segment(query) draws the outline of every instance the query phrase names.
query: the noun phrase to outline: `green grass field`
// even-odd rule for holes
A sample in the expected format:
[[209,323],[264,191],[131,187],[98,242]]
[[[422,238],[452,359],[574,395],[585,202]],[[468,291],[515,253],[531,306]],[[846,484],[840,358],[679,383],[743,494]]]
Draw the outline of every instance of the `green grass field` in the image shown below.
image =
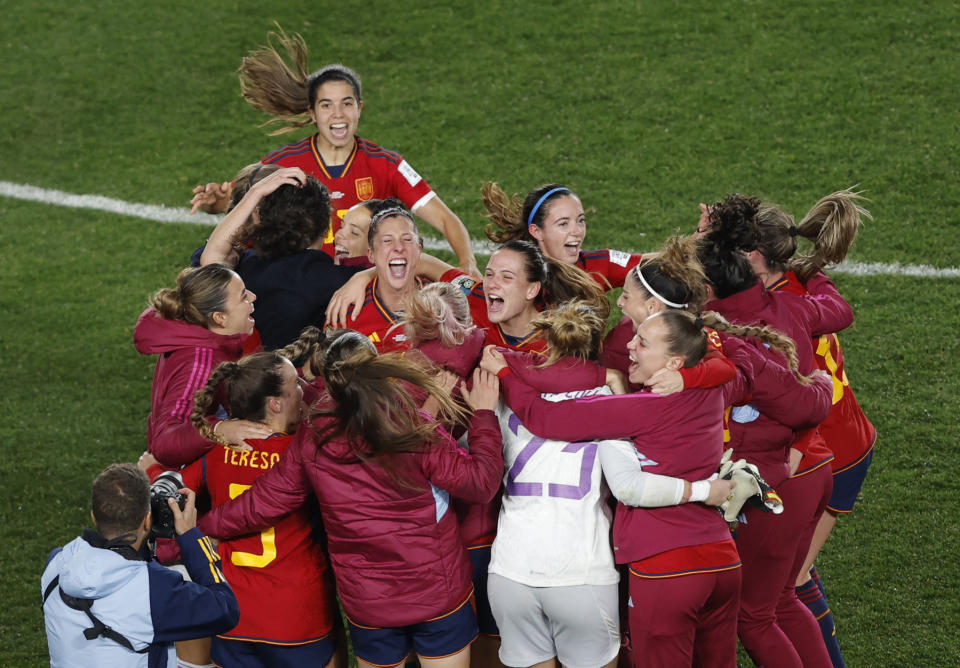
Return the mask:
[[[138,7],[114,1],[41,3],[0,0],[5,57],[0,64],[0,180],[173,207],[185,206],[195,183],[229,178],[239,167],[300,136],[268,137],[256,124],[266,119],[243,103],[234,72],[245,52],[262,42],[275,21],[307,38],[313,67],[339,59],[361,72],[366,90],[361,135],[403,153],[480,238],[480,183],[497,179],[507,190],[524,192],[546,181],[562,181],[579,192],[588,210],[589,246],[651,250],[676,228],[691,230],[698,205],[737,190],[780,202],[799,217],[823,194],[858,183],[866,190],[876,220],[865,227],[851,260],[956,267],[960,264],[960,60],[960,7],[955,3],[690,2],[469,4],[323,3],[168,2]],[[150,292],[171,282],[210,229],[0,197],[0,486],[0,571],[5,603],[0,609],[0,666],[37,666],[48,662],[38,590],[45,555],[89,525],[89,483],[107,463],[135,459],[144,448],[153,362],[132,349],[132,327]],[[856,513],[842,519],[820,559],[848,666],[960,666],[956,481],[960,473],[955,453],[960,431],[957,373],[960,278],[836,275],[837,284],[856,310],[857,322],[843,337],[849,373],[862,405],[881,433],[876,456]]]

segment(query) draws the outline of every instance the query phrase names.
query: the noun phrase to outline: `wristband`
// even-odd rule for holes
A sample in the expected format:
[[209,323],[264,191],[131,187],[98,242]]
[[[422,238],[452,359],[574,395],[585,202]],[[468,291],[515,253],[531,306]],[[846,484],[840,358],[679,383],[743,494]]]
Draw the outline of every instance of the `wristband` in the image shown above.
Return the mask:
[[710,490],[710,483],[707,479],[691,483],[691,490],[689,502],[703,502],[708,498]]

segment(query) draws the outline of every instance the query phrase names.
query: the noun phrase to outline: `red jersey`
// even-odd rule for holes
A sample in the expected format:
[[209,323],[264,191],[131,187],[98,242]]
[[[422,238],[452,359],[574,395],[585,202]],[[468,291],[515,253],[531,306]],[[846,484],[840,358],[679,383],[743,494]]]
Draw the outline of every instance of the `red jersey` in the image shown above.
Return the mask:
[[[379,352],[401,352],[409,349],[409,344],[404,327],[396,325],[399,319],[397,315],[390,311],[381,301],[377,294],[376,289],[378,278],[374,277],[373,281],[367,286],[363,305],[357,318],[348,322],[350,328],[367,336],[374,344]],[[416,288],[420,289],[424,283],[417,277]]]
[[[286,645],[303,644],[321,639],[331,632],[337,614],[333,587],[326,557],[313,538],[310,517],[306,508],[302,507],[272,527],[256,535],[221,541],[218,546],[224,572],[237,597],[241,611],[241,619],[237,626],[221,637],[232,639]],[[257,478],[275,465],[294,437],[275,434],[264,440],[247,440],[255,449],[240,452],[219,445],[182,471],[185,486],[191,489],[207,488],[214,508],[222,505],[250,488]]]
[[[828,417],[819,427],[819,432],[834,455],[832,465],[834,472],[839,472],[858,462],[872,449],[876,439],[876,429],[863,412],[854,394],[845,371],[843,352],[836,332],[813,338],[815,367],[829,373],[833,383],[833,406]],[[799,280],[794,272],[790,271],[768,289],[796,294],[809,294],[806,287]]]
[[354,150],[343,166],[329,167],[324,163],[317,146],[317,134],[271,152],[260,161],[264,164],[275,164],[286,167],[299,167],[307,174],[315,177],[329,189],[331,200],[331,225],[324,240],[323,251],[334,257],[334,235],[339,230],[343,216],[354,205],[367,200],[397,197],[414,212],[436,195],[429,185],[399,154],[356,136]]
[[474,324],[486,334],[485,345],[494,345],[524,352],[546,354],[547,342],[541,337],[539,332],[534,332],[518,338],[506,334],[499,325],[490,321],[487,312],[487,305],[482,281],[478,281],[455,267],[442,275],[441,280],[452,283],[461,289],[466,296]]
[[623,287],[627,273],[640,263],[643,255],[616,250],[604,249],[589,251],[581,251],[576,264],[587,273],[605,290]]

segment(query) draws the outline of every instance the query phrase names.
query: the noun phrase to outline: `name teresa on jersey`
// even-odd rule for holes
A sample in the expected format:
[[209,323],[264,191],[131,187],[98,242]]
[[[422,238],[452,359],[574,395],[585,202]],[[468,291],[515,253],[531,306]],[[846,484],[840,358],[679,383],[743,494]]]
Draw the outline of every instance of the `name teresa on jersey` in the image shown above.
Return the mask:
[[277,453],[264,452],[256,450],[246,451],[238,451],[227,448],[224,448],[224,464],[236,466],[245,466],[256,469],[271,469],[279,460],[281,455]]

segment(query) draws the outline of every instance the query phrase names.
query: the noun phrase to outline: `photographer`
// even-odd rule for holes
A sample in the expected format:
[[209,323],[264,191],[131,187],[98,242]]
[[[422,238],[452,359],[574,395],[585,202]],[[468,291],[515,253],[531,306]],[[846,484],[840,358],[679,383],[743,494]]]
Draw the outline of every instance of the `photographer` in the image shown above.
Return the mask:
[[187,498],[182,511],[174,497],[166,497],[184,563],[193,582],[184,581],[180,575],[152,560],[144,546],[154,521],[151,511],[151,490],[147,476],[133,464],[111,464],[93,482],[91,515],[97,531],[84,530],[83,535],[51,553],[41,579],[46,630],[52,666],[133,666],[158,667],[178,665],[173,642],[223,633],[235,626],[240,616],[237,602],[218,565],[218,553],[196,527],[195,493],[187,489],[178,490]]

